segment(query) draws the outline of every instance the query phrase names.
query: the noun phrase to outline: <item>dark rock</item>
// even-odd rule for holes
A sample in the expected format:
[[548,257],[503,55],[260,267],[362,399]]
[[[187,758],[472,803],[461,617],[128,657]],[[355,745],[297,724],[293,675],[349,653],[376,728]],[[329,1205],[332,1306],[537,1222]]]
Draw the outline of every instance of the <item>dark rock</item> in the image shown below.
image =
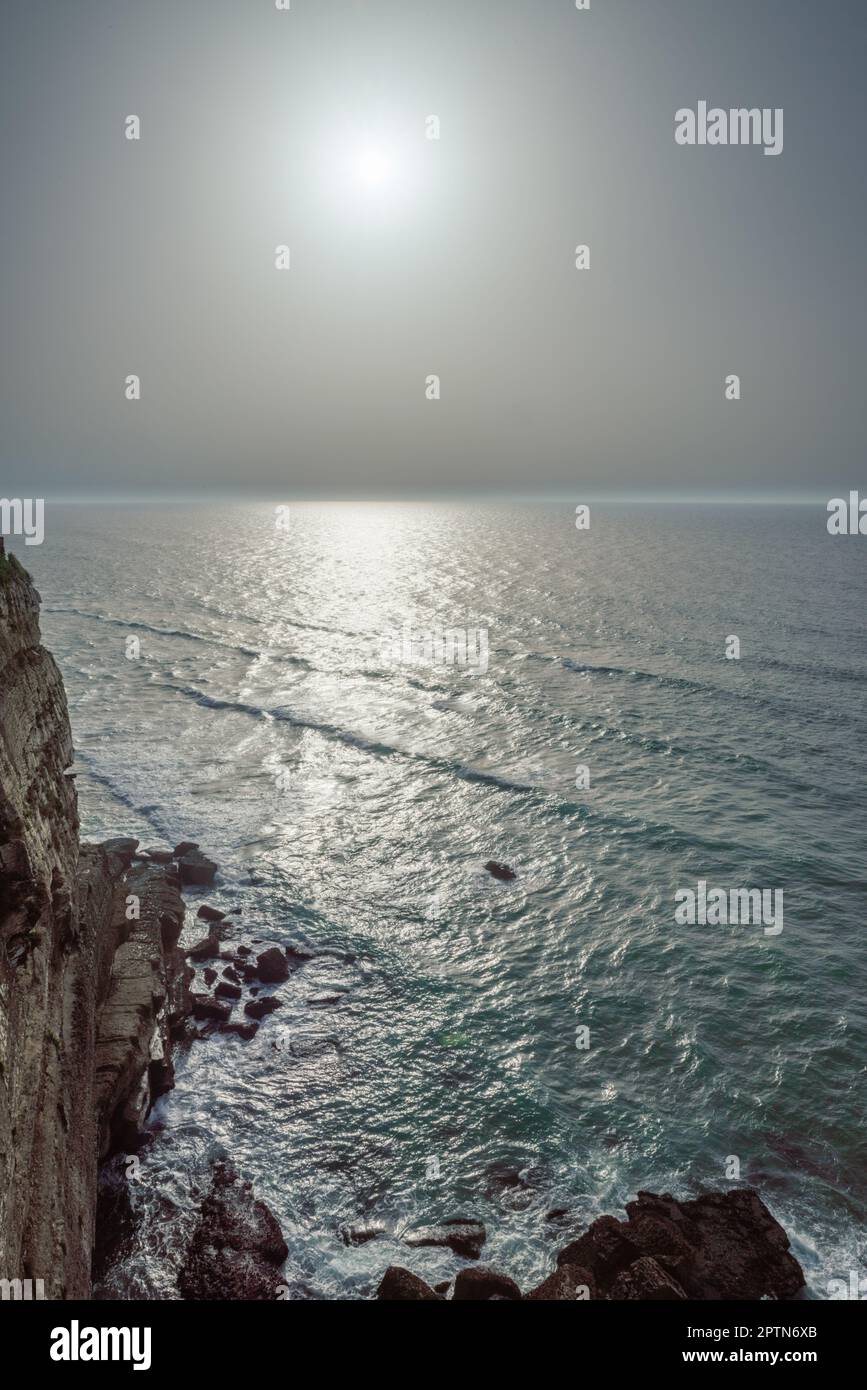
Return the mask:
[[489,861],[483,866],[492,876],[501,881],[514,881],[517,877],[516,872],[506,865],[501,864],[494,861]]
[[240,977],[235,969],[233,965],[229,965],[224,968],[223,973],[224,978],[235,984],[240,984],[241,982]]
[[630,1238],[625,1225],[610,1216],[603,1216],[592,1223],[586,1234],[563,1249],[557,1257],[557,1265],[576,1264],[589,1269],[601,1285],[607,1286],[621,1270],[627,1267],[642,1254],[641,1250]]
[[197,917],[209,922],[221,922],[226,918],[227,914],[212,907],[204,903],[198,908]]
[[804,1285],[803,1270],[789,1250],[789,1238],[753,1189],[735,1189],[729,1192],[707,1194],[691,1201],[679,1202],[669,1196],[640,1192],[637,1201],[627,1204],[628,1228],[638,1244],[664,1268],[671,1271],[690,1299],[747,1300],[793,1298]]
[[244,1040],[249,1041],[253,1039],[258,1031],[259,1026],[258,1022],[246,1023],[240,1022],[231,1022],[222,1024],[220,1028],[220,1033],[235,1034]]
[[129,837],[116,837],[103,842],[102,847],[106,853],[116,855],[129,865],[140,843],[138,839]]
[[193,850],[178,859],[178,869],[183,885],[206,886],[212,884],[217,871],[218,865],[197,850]]
[[133,1252],[137,1226],[136,1217],[130,1194],[130,1184],[120,1168],[115,1163],[105,1165],[99,1174],[97,1200],[95,1245],[93,1253],[93,1272],[94,1282],[103,1280],[113,1265]]
[[340,1237],[345,1245],[354,1247],[364,1245],[386,1233],[386,1227],[380,1223],[364,1227],[343,1227],[340,1231]]
[[631,1237],[644,1254],[654,1259],[676,1279],[682,1273],[686,1273],[693,1262],[695,1251],[673,1222],[639,1209],[629,1219],[628,1227]]
[[178,912],[162,912],[159,916],[160,935],[163,952],[167,954],[175,953],[184,922],[184,916],[182,902],[178,894]]
[[596,1295],[595,1281],[589,1271],[578,1265],[568,1263],[559,1267],[541,1284],[525,1296],[528,1300],[549,1301],[585,1301],[594,1299]]
[[306,1001],[308,1006],[316,1008],[331,1006],[341,1002],[345,997],[345,992],[324,992],[316,995],[309,996]]
[[293,971],[315,957],[315,953],[310,949],[300,943],[291,943],[283,949],[291,967]]
[[282,1006],[282,1001],[274,996],[263,996],[249,1002],[245,1006],[244,1011],[247,1016],[258,1020],[262,1019]]
[[253,954],[251,948],[243,945],[237,947],[237,955],[244,957],[247,957]]
[[438,1294],[444,1296],[448,1293],[451,1287],[451,1280],[445,1280],[438,1283],[434,1286],[434,1291]]
[[191,852],[199,850],[199,844],[196,842],[183,841],[175,847],[172,857],[179,858]]
[[650,1256],[642,1256],[627,1269],[622,1271],[615,1280],[608,1295],[610,1300],[658,1301],[685,1300],[686,1296],[681,1286]]
[[189,959],[198,961],[215,958],[219,955],[220,945],[218,938],[210,933],[206,938],[200,940],[185,953]]
[[339,1051],[337,1040],[331,1037],[300,1038],[290,1043],[291,1054],[300,1059],[315,1058]]
[[378,1300],[401,1301],[439,1301],[439,1297],[429,1285],[406,1269],[398,1266],[391,1266],[386,1270],[376,1295]]
[[193,1236],[179,1279],[179,1289],[183,1299],[194,1301],[221,1301],[226,1300],[265,1301],[274,1300],[281,1282],[278,1272],[288,1253],[279,1225],[267,1206],[253,1197],[250,1184],[240,1182],[231,1164],[221,1163],[215,1167],[212,1188],[202,1206],[200,1219]]
[[207,986],[212,986],[217,979],[217,974],[216,970],[210,967],[206,967],[203,972],[203,977]]
[[170,1037],[173,1042],[180,1043],[188,1043],[197,1040],[202,1036],[202,1032],[195,1024],[192,1019],[188,1017],[180,1020],[172,1025]]
[[522,1169],[515,1164],[501,1163],[491,1163],[485,1170],[486,1191],[489,1195],[503,1189],[513,1189],[527,1186],[527,1180]]
[[216,986],[214,993],[217,998],[234,1001],[240,1000],[242,996],[242,990],[240,986],[225,980],[221,980]]
[[405,1243],[413,1248],[430,1247],[448,1247],[464,1259],[478,1259],[486,1237],[485,1227],[482,1223],[473,1219],[455,1218],[434,1226],[423,1227],[408,1233],[403,1237]]
[[555,1208],[547,1212],[544,1219],[548,1222],[560,1222],[570,1214],[569,1208]]
[[263,983],[276,984],[285,982],[289,978],[290,972],[289,966],[284,952],[273,946],[258,956],[256,969],[258,977]]
[[151,862],[161,865],[167,865],[171,863],[174,857],[172,852],[168,850],[163,850],[156,848],[148,848],[145,853]]
[[753,1189],[737,1189],[680,1202],[669,1196],[640,1192],[636,1201],[627,1204],[627,1222],[606,1216],[593,1223],[587,1232],[559,1253],[558,1267],[578,1265],[590,1271],[603,1297],[632,1300],[669,1299],[748,1300],[793,1298],[805,1284],[802,1270],[789,1249],[788,1237]]
[[486,1267],[476,1266],[461,1269],[455,1278],[453,1301],[488,1301],[493,1299],[517,1301],[521,1299],[521,1293],[516,1283],[510,1278]]
[[193,993],[191,996],[193,1017],[199,1020],[229,1021],[231,1013],[231,1006],[213,998],[213,996]]

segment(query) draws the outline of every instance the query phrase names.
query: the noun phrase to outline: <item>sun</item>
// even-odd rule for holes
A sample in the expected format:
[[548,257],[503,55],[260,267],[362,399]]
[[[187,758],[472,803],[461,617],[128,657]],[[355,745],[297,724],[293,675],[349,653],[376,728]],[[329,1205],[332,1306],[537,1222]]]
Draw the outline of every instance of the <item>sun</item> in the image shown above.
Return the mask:
[[395,230],[417,215],[419,200],[428,191],[431,146],[425,139],[423,124],[398,120],[344,119],[324,129],[316,143],[310,145],[310,175],[326,206],[343,220],[349,219],[351,225],[380,231]]
[[360,150],[357,160],[357,174],[360,181],[365,188],[374,189],[381,188],[389,183],[393,174],[394,163],[392,158],[384,149],[374,146],[366,146]]

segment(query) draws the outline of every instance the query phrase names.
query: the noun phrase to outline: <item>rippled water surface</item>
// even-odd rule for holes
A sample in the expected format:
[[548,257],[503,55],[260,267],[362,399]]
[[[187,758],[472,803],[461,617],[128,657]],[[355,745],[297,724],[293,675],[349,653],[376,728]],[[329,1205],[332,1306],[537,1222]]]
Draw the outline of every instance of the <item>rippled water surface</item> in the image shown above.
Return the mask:
[[[284,1278],[296,1297],[370,1296],[388,1263],[403,1262],[430,1279],[448,1277],[458,1262],[447,1252],[402,1247],[399,1232],[420,1220],[479,1215],[489,1228],[485,1258],[526,1284],[544,1274],[565,1233],[544,1214],[566,1206],[577,1225],[649,1188],[684,1195],[723,1185],[729,1155],[791,1233],[814,1295],[863,1266],[865,1193],[865,767],[867,744],[864,541],[828,537],[822,508],[594,508],[590,532],[577,532],[571,505],[300,505],[280,530],[272,506],[50,508],[43,547],[18,550],[43,592],[43,638],[60,661],[70,698],[84,834],[94,839],[129,832],[148,844],[196,840],[221,863],[221,879],[207,901],[242,910],[233,939],[335,948],[296,973],[252,1043],[216,1037],[178,1052],[178,1087],[159,1104],[132,1198],[141,1225],[101,1285],[104,1297],[175,1297],[176,1262],[215,1153],[226,1150],[277,1213],[291,1250]],[[774,938],[755,927],[677,927],[674,892],[697,883],[784,889],[784,931]],[[488,630],[488,671],[387,663],[381,634],[404,625]],[[393,1234],[356,1248],[342,1243],[340,1227],[377,1221]],[[515,883],[496,882],[482,867],[491,858],[515,867]],[[740,636],[742,660],[724,659],[727,635]],[[590,1050],[576,1049],[578,1026],[590,1027]],[[590,789],[576,789],[577,766],[590,768]],[[139,638],[140,658],[126,659],[127,638]]]

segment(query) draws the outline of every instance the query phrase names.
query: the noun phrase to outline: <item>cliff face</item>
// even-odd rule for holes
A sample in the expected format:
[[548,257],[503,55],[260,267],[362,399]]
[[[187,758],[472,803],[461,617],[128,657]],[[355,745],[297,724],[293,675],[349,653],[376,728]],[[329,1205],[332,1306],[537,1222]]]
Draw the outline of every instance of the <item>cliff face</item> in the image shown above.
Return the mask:
[[184,969],[174,949],[183,920],[183,904],[175,884],[157,867],[129,868],[136,841],[79,847],[76,787],[66,772],[74,757],[64,688],[56,663],[40,643],[37,593],[22,567],[5,553],[0,539],[0,1279],[43,1280],[47,1298],[88,1297],[94,1234],[97,1160],[114,1146],[130,1144],[151,1100],[171,1083],[169,1031],[184,1007]]

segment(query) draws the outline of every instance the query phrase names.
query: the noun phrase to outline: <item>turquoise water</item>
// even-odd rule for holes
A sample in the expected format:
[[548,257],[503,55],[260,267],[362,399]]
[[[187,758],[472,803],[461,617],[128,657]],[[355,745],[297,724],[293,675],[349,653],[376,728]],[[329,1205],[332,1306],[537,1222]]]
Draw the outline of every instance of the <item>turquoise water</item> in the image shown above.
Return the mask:
[[[148,844],[195,839],[221,863],[221,882],[207,900],[243,908],[236,938],[335,947],[295,975],[253,1042],[216,1037],[178,1054],[178,1088],[160,1104],[132,1197],[141,1225],[101,1290],[108,1297],[172,1297],[178,1256],[215,1151],[226,1149],[276,1212],[290,1247],[285,1280],[295,1297],[368,1296],[390,1262],[436,1280],[457,1266],[449,1252],[406,1249],[399,1233],[418,1221],[473,1214],[489,1228],[484,1258],[526,1284],[545,1273],[565,1229],[543,1218],[552,1207],[569,1207],[576,1227],[647,1188],[685,1195],[724,1186],[731,1155],[791,1234],[815,1297],[865,1263],[865,802],[867,660],[864,541],[827,536],[824,507],[594,507],[589,532],[576,531],[573,504],[346,504],[294,506],[283,528],[271,506],[48,508],[44,546],[18,550],[43,592],[43,638],[60,661],[70,698],[84,833],[92,838],[131,833]],[[784,890],[784,931],[772,937],[756,926],[677,926],[673,895],[703,879],[714,885]],[[487,670],[388,662],[381,636],[406,625],[487,633]],[[390,1234],[357,1248],[344,1245],[341,1226],[381,1220]],[[514,883],[496,882],[482,867],[491,858],[518,870]],[[724,659],[729,634],[741,638],[741,660]],[[590,1027],[589,1050],[575,1047],[580,1026]],[[590,787],[576,787],[577,767],[589,768]]]

